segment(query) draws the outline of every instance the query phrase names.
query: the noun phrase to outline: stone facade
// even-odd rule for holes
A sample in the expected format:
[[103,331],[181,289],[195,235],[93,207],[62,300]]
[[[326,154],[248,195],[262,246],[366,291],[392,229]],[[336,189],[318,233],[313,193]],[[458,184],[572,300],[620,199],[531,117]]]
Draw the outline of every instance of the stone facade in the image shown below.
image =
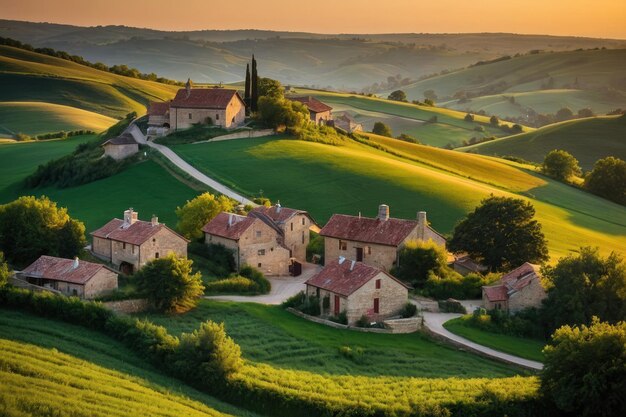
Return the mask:
[[301,213],[294,216],[285,223],[282,228],[284,232],[284,245],[290,252],[290,256],[304,262],[306,259],[306,249],[310,240],[310,235],[309,230],[312,224],[309,216]]
[[540,280],[532,280],[530,283],[519,291],[510,295],[508,302],[508,310],[513,313],[515,313],[526,308],[533,307],[537,308],[541,307],[543,301],[547,296],[546,292],[541,284]]
[[169,124],[174,130],[178,130],[190,128],[195,124],[208,124],[209,118],[213,125],[229,129],[239,126],[244,122],[245,116],[245,105],[239,100],[233,98],[225,109],[178,108],[171,108],[169,116],[170,117]]
[[483,307],[488,310],[497,309],[515,313],[526,308],[534,307],[539,308],[547,295],[542,283],[538,265],[527,263],[504,275],[496,284],[482,287],[482,293]]
[[[398,253],[401,247],[383,245],[338,239],[330,237],[324,237],[325,247],[325,259],[337,259],[341,256],[349,260],[358,260],[366,264],[388,271],[397,264]],[[362,254],[359,258],[356,254]]]
[[104,145],[105,155],[110,157],[116,160],[120,160],[137,153],[139,150],[139,146],[137,143],[131,144],[123,144],[119,145],[110,143]]
[[325,124],[329,121],[332,120],[332,115],[330,110],[322,112],[316,112],[310,111],[310,118],[316,125]]

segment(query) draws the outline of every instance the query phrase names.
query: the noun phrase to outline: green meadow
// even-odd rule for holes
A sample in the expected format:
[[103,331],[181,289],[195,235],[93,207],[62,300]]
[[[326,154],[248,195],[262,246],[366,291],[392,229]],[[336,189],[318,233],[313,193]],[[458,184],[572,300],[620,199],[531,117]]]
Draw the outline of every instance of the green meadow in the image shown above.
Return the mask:
[[537,218],[542,224],[553,259],[566,255],[584,245],[599,246],[603,252],[623,251],[626,246],[626,208],[541,176],[531,167],[476,155],[470,155],[400,142],[396,145],[403,148],[394,155],[348,140],[344,146],[333,146],[278,137],[177,146],[173,148],[179,155],[202,171],[229,186],[251,196],[264,195],[284,205],[308,210],[322,226],[333,213],[374,216],[380,203],[389,203],[393,217],[414,218],[419,210],[426,210],[433,226],[442,233],[450,233],[457,222],[489,195],[521,196],[532,202],[537,210]]

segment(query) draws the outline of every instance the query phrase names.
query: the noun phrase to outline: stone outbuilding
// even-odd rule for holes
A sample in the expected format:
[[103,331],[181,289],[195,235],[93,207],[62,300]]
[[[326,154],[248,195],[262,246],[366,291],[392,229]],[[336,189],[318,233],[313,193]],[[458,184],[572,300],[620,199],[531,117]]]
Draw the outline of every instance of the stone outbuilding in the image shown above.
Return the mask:
[[359,123],[351,116],[346,112],[345,112],[340,115],[334,115],[333,121],[334,127],[342,130],[348,133],[358,132],[363,131],[363,126]]
[[380,321],[399,314],[408,301],[408,292],[411,287],[384,271],[378,268],[359,262],[348,260],[342,257],[331,261],[318,273],[305,282],[307,295],[319,297],[322,317],[337,316],[342,312],[346,313],[348,324],[352,325],[363,316],[367,317],[369,321]]
[[316,125],[325,124],[332,120],[332,107],[331,107],[311,96],[304,97],[290,97],[289,99],[293,101],[297,101],[305,105],[309,111],[310,115],[310,120],[314,122]]
[[31,284],[55,290],[69,296],[75,296],[87,299],[91,299],[115,290],[118,286],[118,273],[104,265],[76,259],[69,259],[53,257],[43,255],[19,273],[19,277]]
[[383,204],[379,206],[379,215],[375,218],[335,214],[321,230],[320,235],[324,237],[325,245],[325,259],[336,259],[342,257],[369,265],[388,271],[397,264],[400,250],[409,241],[431,241],[445,248],[446,239],[429,226],[425,211],[418,212],[417,220],[398,219],[389,217],[389,207]]
[[496,284],[482,287],[482,296],[484,308],[488,310],[496,309],[503,310],[514,313],[529,307],[541,307],[543,299],[547,296],[541,280],[540,267],[527,262],[502,277]]
[[124,212],[124,220],[115,218],[102,227],[91,233],[93,239],[92,246],[93,254],[110,262],[124,274],[131,274],[135,272],[151,260],[168,255],[172,253],[180,257],[187,257],[187,246],[189,241],[163,224],[158,222],[158,218],[154,215],[150,221],[144,221],[138,220],[138,213],[131,208]]
[[102,144],[105,156],[109,156],[116,160],[120,160],[135,154],[139,151],[139,145],[130,133],[123,133],[122,135],[108,140]]
[[449,266],[453,268],[457,272],[464,276],[465,276],[471,273],[482,274],[488,271],[487,267],[478,263],[472,259],[469,255],[465,254],[461,254],[459,255],[455,255],[453,261]]
[[160,128],[170,128],[170,121],[169,117],[170,109],[170,102],[169,101],[165,102],[150,102],[148,108],[148,126]]

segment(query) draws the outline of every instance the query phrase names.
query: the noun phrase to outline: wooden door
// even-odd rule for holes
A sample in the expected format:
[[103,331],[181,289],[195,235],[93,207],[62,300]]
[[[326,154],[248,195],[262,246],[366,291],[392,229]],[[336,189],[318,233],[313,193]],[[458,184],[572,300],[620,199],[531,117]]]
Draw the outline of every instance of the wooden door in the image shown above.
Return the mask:
[[340,314],[340,297],[337,295],[335,295],[334,298],[334,315],[337,316]]
[[359,262],[363,261],[363,248],[357,247],[356,250],[356,261],[360,261]]
[[374,298],[374,313],[378,314],[379,312],[379,298]]

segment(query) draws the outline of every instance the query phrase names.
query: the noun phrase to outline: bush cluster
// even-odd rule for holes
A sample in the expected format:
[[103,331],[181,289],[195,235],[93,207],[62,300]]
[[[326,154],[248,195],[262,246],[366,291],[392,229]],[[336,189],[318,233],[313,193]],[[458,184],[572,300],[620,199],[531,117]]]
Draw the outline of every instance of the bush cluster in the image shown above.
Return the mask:
[[457,301],[452,299],[442,300],[438,301],[439,311],[446,313],[455,313],[466,314],[467,312],[464,306]]
[[347,314],[346,311],[342,311],[336,316],[331,316],[327,319],[329,320],[336,323],[346,325],[348,324]]
[[300,292],[290,297],[281,304],[283,308],[288,308],[290,307],[312,316],[318,316],[321,314],[320,301],[319,297],[307,295],[301,290]]
[[417,311],[417,306],[414,304],[409,302],[405,304],[404,308],[402,309],[401,314],[402,318],[408,318],[413,317],[416,315]]
[[442,276],[431,274],[425,284],[422,293],[427,296],[437,299],[444,299],[448,298],[461,299],[474,299],[481,298],[482,294],[482,286],[491,284],[499,279],[500,274],[489,274],[485,276],[475,273],[471,273],[465,276],[463,276],[449,269],[448,273]]
[[271,290],[271,283],[265,277],[262,272],[248,265],[244,265],[241,269],[238,275],[231,275],[223,279],[214,281],[210,281],[205,284],[205,288],[208,293],[235,293],[252,295],[261,294],[268,294]]
[[545,330],[541,323],[540,311],[535,308],[527,308],[513,315],[501,310],[492,310],[486,311],[483,309],[476,309],[466,321],[472,326],[489,332],[503,334],[520,337],[526,337],[538,339],[544,339],[546,335]]
[[344,345],[339,348],[340,355],[354,362],[359,364],[364,362],[365,354],[365,350],[361,347],[357,347],[353,348],[349,346]]
[[339,134],[335,129],[328,126],[316,126],[312,124],[307,124],[301,127],[296,127],[289,130],[300,140],[338,146],[345,144],[345,137]]
[[49,133],[37,135],[35,139],[39,140],[55,139],[62,138],[66,138],[75,136],[86,135],[92,135],[96,133],[96,132],[89,130],[76,130],[67,132],[63,131],[54,133]]
[[236,265],[233,254],[233,251],[227,248],[223,245],[213,244],[207,244],[195,241],[190,243],[188,247],[188,253],[201,257],[201,260],[194,256],[194,263],[202,269],[203,275],[220,278],[225,278],[231,275],[236,269]]

